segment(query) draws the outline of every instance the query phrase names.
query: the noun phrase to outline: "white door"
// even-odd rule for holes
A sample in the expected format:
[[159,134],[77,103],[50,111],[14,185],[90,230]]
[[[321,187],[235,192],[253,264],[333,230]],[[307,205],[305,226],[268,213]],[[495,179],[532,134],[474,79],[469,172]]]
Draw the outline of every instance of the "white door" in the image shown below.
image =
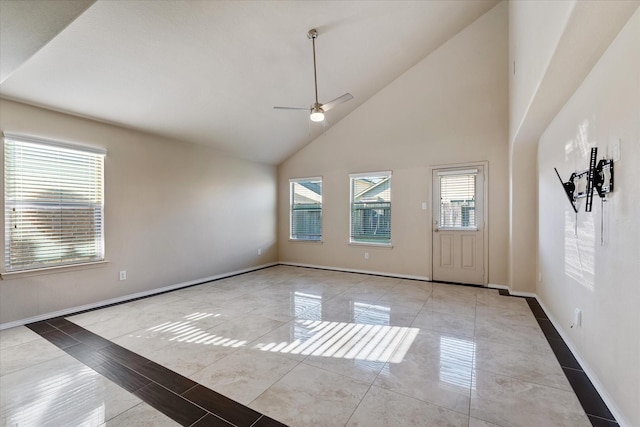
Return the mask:
[[486,285],[484,250],[486,240],[484,218],[484,196],[485,192],[484,167],[480,165],[471,167],[440,169],[433,170],[433,231],[432,235],[433,265],[433,281],[439,281],[482,285]]

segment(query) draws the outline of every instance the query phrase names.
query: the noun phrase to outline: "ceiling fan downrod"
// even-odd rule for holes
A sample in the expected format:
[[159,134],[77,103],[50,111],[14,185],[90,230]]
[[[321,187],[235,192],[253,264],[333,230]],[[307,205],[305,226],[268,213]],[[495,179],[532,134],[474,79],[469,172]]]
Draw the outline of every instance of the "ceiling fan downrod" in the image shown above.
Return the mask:
[[324,120],[324,111],[321,105],[318,100],[317,75],[316,55],[315,44],[315,40],[318,36],[317,29],[312,29],[307,34],[308,38],[312,40],[313,50],[314,79],[315,95],[315,102],[311,109],[310,120],[316,122],[320,122]]
[[315,44],[315,40],[318,36],[317,29],[312,29],[307,33],[308,38],[312,40],[313,52],[314,79],[315,95],[315,101],[314,108],[320,108],[320,105],[318,99],[317,76],[316,53]]

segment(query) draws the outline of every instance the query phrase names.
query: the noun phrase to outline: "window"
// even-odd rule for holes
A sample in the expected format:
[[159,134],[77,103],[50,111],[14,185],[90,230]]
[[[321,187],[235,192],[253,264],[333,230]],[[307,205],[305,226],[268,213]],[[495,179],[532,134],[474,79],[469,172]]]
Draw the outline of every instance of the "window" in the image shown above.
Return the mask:
[[477,170],[450,171],[439,173],[440,187],[440,228],[477,228],[476,207],[475,199]]
[[98,149],[88,148],[4,133],[5,153],[4,173],[5,181],[5,270],[9,272],[98,261],[104,260],[103,211],[103,166],[105,151]]
[[369,174],[350,174],[351,194],[351,231],[350,242],[355,243],[391,244],[391,171]]
[[304,179],[294,179],[290,180],[290,240],[320,241],[322,238],[322,178],[308,178]]

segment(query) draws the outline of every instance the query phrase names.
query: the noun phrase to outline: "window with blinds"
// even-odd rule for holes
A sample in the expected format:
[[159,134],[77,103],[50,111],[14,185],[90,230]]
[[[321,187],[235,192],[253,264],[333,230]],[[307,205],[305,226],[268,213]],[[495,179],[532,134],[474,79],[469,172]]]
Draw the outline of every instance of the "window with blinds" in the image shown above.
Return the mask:
[[350,175],[351,195],[351,229],[350,242],[357,243],[391,244],[391,172],[381,172],[379,173]]
[[440,217],[439,228],[477,228],[475,195],[476,193],[477,170],[471,170],[467,171],[453,171],[439,174],[440,186]]
[[322,240],[322,178],[290,179],[290,239],[295,240],[318,241]]
[[103,165],[106,151],[5,133],[4,141],[5,253],[5,268],[7,272],[99,261],[104,259],[104,243],[103,220],[104,207],[103,188]]

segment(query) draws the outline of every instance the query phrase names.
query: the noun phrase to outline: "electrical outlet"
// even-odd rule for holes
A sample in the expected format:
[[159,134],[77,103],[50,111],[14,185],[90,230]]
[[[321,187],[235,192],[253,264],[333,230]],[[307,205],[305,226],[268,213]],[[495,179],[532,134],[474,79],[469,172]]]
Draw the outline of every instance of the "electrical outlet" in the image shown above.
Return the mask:
[[369,259],[369,253],[368,252],[364,254],[364,258],[366,259]]
[[119,280],[122,281],[126,280],[127,278],[127,272],[125,271],[120,271],[119,274]]
[[422,202],[421,206],[422,210],[427,210],[427,202]]
[[261,255],[262,251],[261,253],[261,249],[258,249],[257,254],[260,255]]

